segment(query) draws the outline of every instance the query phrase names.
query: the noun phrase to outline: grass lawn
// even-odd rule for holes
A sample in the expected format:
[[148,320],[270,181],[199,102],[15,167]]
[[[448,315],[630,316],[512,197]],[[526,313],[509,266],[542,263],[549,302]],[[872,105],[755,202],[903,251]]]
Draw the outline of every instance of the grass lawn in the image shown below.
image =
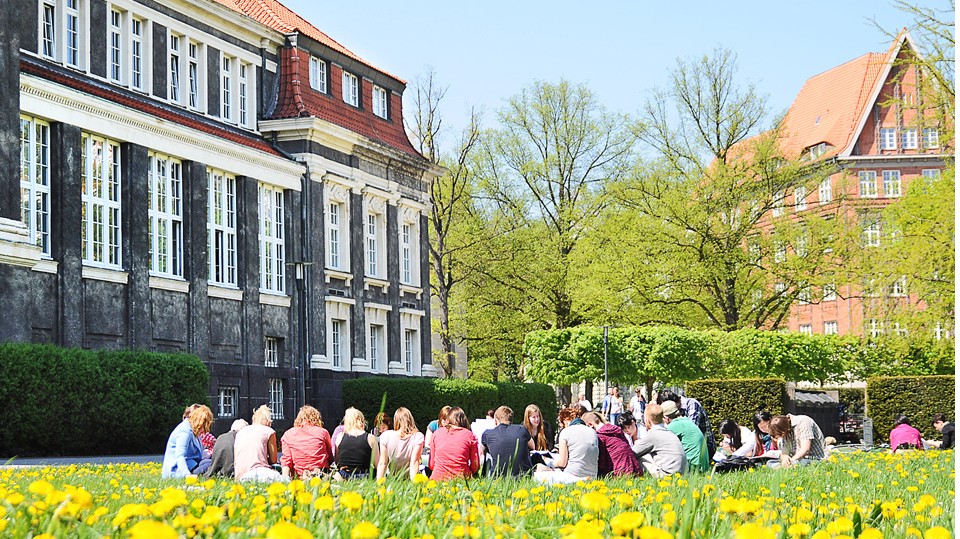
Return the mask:
[[202,537],[233,538],[262,537],[270,538],[481,537],[618,537],[663,538],[712,537],[744,539],[845,538],[900,538],[945,539],[954,537],[954,451],[928,451],[892,456],[881,452],[834,454],[827,462],[801,469],[749,471],[712,476],[696,475],[658,480],[648,478],[600,480],[561,487],[541,486],[530,480],[471,480],[437,484],[421,476],[415,481],[329,483],[317,480],[269,485],[238,484],[232,481],[161,480],[159,465],[75,466],[0,470],[0,535],[7,537],[151,538]]

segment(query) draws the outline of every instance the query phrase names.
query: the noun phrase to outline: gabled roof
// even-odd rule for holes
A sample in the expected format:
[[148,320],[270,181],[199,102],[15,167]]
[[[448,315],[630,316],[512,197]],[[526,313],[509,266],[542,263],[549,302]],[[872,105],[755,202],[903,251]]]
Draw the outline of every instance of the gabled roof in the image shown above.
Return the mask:
[[213,0],[227,7],[244,14],[273,29],[286,34],[297,32],[311,38],[337,52],[371,68],[403,84],[405,81],[380,69],[364,60],[317,28],[305,19],[295,12],[276,0]]

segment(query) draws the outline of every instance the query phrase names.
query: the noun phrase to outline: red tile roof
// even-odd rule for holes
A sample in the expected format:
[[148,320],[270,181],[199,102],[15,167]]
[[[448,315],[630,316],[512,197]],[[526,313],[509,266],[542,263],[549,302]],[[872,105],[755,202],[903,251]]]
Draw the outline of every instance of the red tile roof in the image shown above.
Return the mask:
[[808,79],[790,107],[783,124],[784,131],[783,150],[789,154],[798,155],[806,148],[824,142],[834,147],[824,157],[828,157],[845,149],[856,134],[858,123],[868,107],[873,105],[868,102],[877,85],[879,77],[888,59],[888,53],[869,53],[824,72]]
[[298,14],[285,6],[277,0],[213,0],[233,10],[244,14],[273,29],[283,33],[299,32],[338,52],[386,75],[402,83],[405,81],[378,68],[358,56],[317,28]]
[[279,157],[284,157],[279,151],[257,135],[219,125],[212,121],[201,119],[194,114],[178,110],[173,107],[156,104],[147,97],[116,89],[80,78],[67,72],[61,72],[27,56],[21,56],[20,72],[43,78],[62,85],[156,117],[261,151]]

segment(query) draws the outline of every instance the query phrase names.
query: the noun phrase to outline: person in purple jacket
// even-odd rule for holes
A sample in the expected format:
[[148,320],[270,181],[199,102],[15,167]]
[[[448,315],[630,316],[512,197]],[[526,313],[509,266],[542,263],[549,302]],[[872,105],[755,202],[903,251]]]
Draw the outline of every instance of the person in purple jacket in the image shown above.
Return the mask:
[[598,477],[609,475],[642,475],[642,469],[630,445],[624,436],[623,430],[619,426],[605,422],[601,414],[594,412],[588,412],[581,417],[585,423],[597,432],[600,451],[598,461]]

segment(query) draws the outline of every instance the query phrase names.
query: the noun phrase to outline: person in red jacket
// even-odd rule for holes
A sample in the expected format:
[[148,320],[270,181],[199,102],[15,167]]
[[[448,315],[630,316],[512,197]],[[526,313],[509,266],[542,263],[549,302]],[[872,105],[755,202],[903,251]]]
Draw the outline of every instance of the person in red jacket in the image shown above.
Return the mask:
[[438,428],[431,439],[430,450],[430,467],[432,471],[430,478],[437,481],[442,481],[460,477],[471,477],[480,469],[479,443],[470,428],[470,424],[464,411],[458,407],[450,409],[447,418],[447,423],[445,427]]
[[602,477],[608,475],[642,475],[642,469],[639,462],[625,438],[623,431],[619,426],[605,422],[601,414],[594,412],[588,412],[581,417],[583,421],[597,432],[600,451],[598,461],[598,476]]
[[300,410],[294,422],[294,426],[285,432],[281,439],[282,453],[280,461],[283,477],[290,477],[292,472],[301,479],[308,478],[327,470],[333,461],[333,454],[331,437],[323,425],[321,414],[315,407],[306,404]]

